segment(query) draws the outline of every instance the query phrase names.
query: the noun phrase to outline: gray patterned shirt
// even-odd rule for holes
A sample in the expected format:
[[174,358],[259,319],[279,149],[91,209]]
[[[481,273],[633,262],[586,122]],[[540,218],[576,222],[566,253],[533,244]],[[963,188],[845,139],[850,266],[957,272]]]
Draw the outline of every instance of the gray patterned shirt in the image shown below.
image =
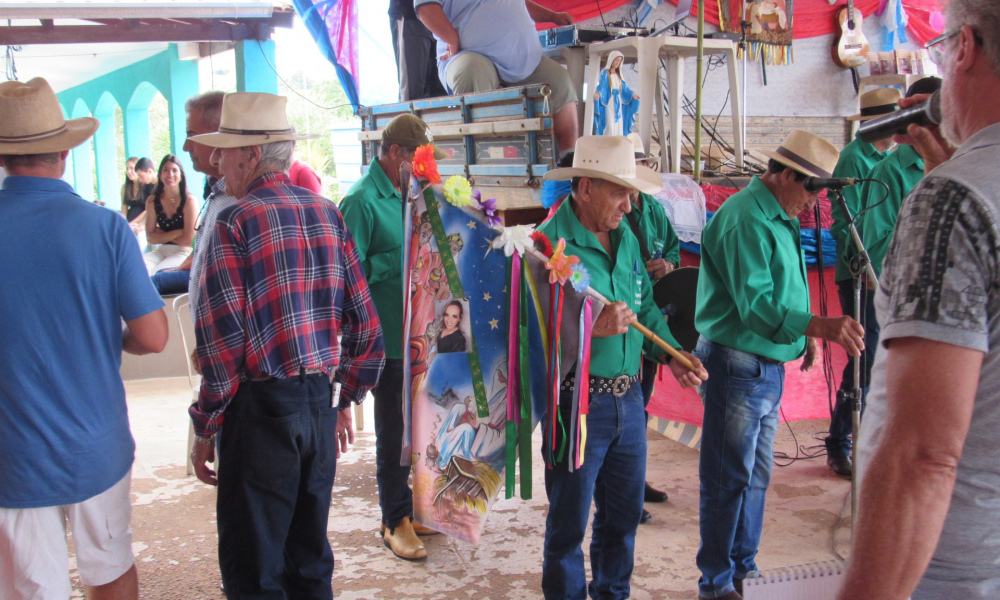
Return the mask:
[[[1000,597],[1000,226],[1000,123],[981,130],[965,142],[951,160],[937,168],[916,187],[902,205],[893,240],[883,266],[883,274],[876,297],[876,306],[882,341],[903,337],[919,337],[985,352],[976,394],[971,427],[964,445],[948,515],[932,561],[913,596],[913,600],[980,599]],[[860,468],[863,472],[874,450],[886,418],[886,353],[881,345],[875,359],[872,384],[859,441]]]

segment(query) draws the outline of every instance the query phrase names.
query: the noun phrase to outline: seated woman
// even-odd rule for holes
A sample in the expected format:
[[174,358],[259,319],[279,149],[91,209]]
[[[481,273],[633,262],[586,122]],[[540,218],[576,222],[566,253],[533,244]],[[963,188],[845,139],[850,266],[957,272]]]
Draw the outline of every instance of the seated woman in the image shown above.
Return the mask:
[[146,246],[145,235],[145,213],[146,199],[155,192],[156,180],[155,166],[150,159],[131,157],[126,164],[126,180],[122,187],[121,214],[129,223],[132,230],[140,239],[140,245],[144,250]]
[[442,315],[442,328],[438,334],[437,343],[437,354],[448,353],[467,352],[467,342],[463,333],[459,328],[463,319],[464,309],[462,303],[457,300],[453,300],[446,305]]
[[159,180],[154,192],[146,201],[146,234],[149,244],[159,244],[153,250],[143,255],[150,275],[164,269],[176,268],[191,254],[197,216],[194,196],[188,193],[183,169],[178,158],[173,155],[166,155],[161,162],[158,176]]

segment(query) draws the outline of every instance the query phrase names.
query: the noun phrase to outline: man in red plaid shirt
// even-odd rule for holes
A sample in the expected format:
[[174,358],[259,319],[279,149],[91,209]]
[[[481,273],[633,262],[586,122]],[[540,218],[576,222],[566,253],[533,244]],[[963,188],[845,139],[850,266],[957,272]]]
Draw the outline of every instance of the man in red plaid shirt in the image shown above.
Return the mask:
[[[354,242],[336,206],[326,198],[292,184],[286,173],[292,159],[295,140],[316,137],[296,134],[287,123],[284,97],[258,93],[236,93],[225,96],[219,132],[191,137],[193,141],[216,148],[211,159],[223,174],[228,194],[242,199],[219,213],[206,250],[206,263],[195,317],[198,360],[203,376],[199,400],[189,409],[197,437],[191,457],[199,480],[219,487],[217,505],[220,566],[227,598],[286,597],[300,599],[332,599],[333,556],[326,534],[337,457],[354,440],[350,404],[360,402],[378,380],[384,361],[382,332]],[[208,467],[218,445],[221,467],[219,477]]]

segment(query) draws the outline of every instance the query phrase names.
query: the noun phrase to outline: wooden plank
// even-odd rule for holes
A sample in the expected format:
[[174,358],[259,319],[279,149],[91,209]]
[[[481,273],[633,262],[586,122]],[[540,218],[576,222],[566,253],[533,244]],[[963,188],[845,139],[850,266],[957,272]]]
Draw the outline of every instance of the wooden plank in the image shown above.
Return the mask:
[[218,23],[210,25],[185,25],[174,23],[167,24],[131,26],[124,21],[119,24],[94,26],[80,25],[57,26],[50,28],[42,26],[0,26],[0,45],[72,44],[80,43],[135,42],[180,42],[223,41],[232,42],[259,38],[256,28],[244,23],[229,25]]
[[[536,118],[504,121],[433,126],[427,127],[435,138],[460,137],[466,135],[483,135],[518,134],[530,131],[549,131],[552,126],[551,119],[545,118]],[[359,131],[359,141],[377,141],[381,140],[383,129],[373,131]]]

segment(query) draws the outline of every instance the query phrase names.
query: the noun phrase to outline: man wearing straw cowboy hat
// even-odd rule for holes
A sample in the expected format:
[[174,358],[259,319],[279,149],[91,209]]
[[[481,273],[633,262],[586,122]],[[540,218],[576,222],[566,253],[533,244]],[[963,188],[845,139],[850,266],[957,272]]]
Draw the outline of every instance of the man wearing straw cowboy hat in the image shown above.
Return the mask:
[[[834,205],[831,210],[834,222],[831,232],[837,242],[837,256],[835,278],[843,314],[854,315],[853,277],[848,266],[856,251],[846,216],[838,206]],[[825,440],[828,467],[838,475],[849,478],[853,471],[851,457],[852,440],[848,436],[852,433],[851,406],[845,399],[838,399],[831,421],[829,436]],[[835,178],[868,178],[875,165],[886,157],[893,142],[890,138],[870,143],[857,137],[841,151],[837,165],[833,172]],[[861,95],[861,108],[858,114],[847,117],[847,121],[867,121],[892,112],[898,108],[897,102],[903,93],[896,88],[880,88]],[[878,327],[874,317],[874,291],[868,290],[860,321],[866,332],[861,388],[866,390],[877,345]],[[846,186],[841,192],[853,218],[858,215],[865,206],[860,194],[862,185]],[[847,361],[841,383],[841,391],[849,391],[853,386],[853,361]],[[861,235],[860,219],[856,224]]]
[[797,215],[817,202],[817,194],[807,191],[802,183],[807,176],[830,178],[840,154],[832,144],[811,133],[794,129],[774,152],[764,152],[770,159],[765,175],[753,178],[747,187],[727,200],[704,229],[695,326],[701,334],[695,353],[705,364],[711,378],[700,390],[705,406],[700,458],[700,522],[701,544],[697,557],[700,598],[741,599],[742,581],[757,571],[755,560],[763,523],[764,503],[773,461],[773,447],[784,381],[784,363],[804,357],[801,370],[811,370],[817,353],[816,337],[839,343],[854,357],[864,348],[862,327],[850,317],[826,318],[812,315],[805,264],[800,242]]
[[[551,170],[544,179],[572,182],[572,194],[539,229],[552,240],[566,239],[566,254],[578,256],[590,273],[590,286],[614,303],[605,306],[593,326],[589,382],[577,382],[572,372],[561,386],[560,404],[566,406],[572,401],[574,385],[587,385],[591,393],[587,425],[587,442],[583,466],[571,472],[564,461],[545,471],[546,489],[550,505],[545,532],[542,586],[545,599],[585,599],[588,593],[582,549],[592,499],[597,508],[590,551],[593,579],[588,588],[592,598],[629,598],[635,536],[642,515],[646,457],[646,426],[639,377],[641,355],[663,359],[663,350],[653,345],[629,325],[638,321],[672,345],[678,347],[653,299],[649,278],[641,261],[638,241],[622,221],[631,209],[630,191],[655,193],[663,187],[658,175],[647,167],[636,165],[632,142],[621,136],[583,136],[576,143],[573,167]],[[699,385],[707,376],[697,359],[685,353],[697,370],[692,372],[674,359],[668,365],[683,387]]]
[[162,300],[152,287],[129,224],[118,214],[85,201],[62,179],[69,150],[90,140],[100,123],[89,117],[65,121],[56,95],[44,78],[25,82],[11,81],[0,84],[0,164],[8,173],[0,189],[0,220],[6,227],[0,239],[0,315],[0,541],[0,598],[65,599],[72,593],[67,564],[66,519],[71,527],[77,567],[90,599],[137,599],[138,581],[131,546],[130,475],[134,451],[120,369],[122,351],[139,354],[163,351],[169,330]]
[[[379,313],[385,339],[386,364],[378,385],[373,391],[375,406],[376,464],[383,543],[398,557],[409,561],[426,558],[426,550],[417,536],[438,533],[413,521],[413,497],[408,482],[411,467],[400,465],[403,433],[403,300],[402,253],[403,233],[400,165],[412,161],[417,147],[430,144],[428,126],[416,115],[405,114],[393,118],[383,130],[378,157],[373,160],[367,173],[352,186],[340,206],[347,226],[354,236],[363,268],[369,282],[374,301]],[[435,159],[444,159],[448,155],[435,147]]]
[[[356,247],[335,204],[317,194],[291,184],[286,172],[292,160],[295,140],[317,137],[296,134],[287,123],[284,97],[260,93],[232,93],[224,98],[219,132],[193,136],[191,141],[216,148],[211,158],[224,177],[227,193],[241,200],[219,212],[206,249],[206,262],[195,317],[198,360],[204,377],[199,399],[190,409],[197,438],[192,458],[198,479],[218,487],[219,557],[224,586],[228,598],[292,597],[298,599],[332,599],[331,581],[334,563],[326,532],[337,458],[353,439],[350,404],[360,402],[378,380],[384,358],[381,330]],[[213,459],[217,442],[221,468],[218,477],[205,464]]]

